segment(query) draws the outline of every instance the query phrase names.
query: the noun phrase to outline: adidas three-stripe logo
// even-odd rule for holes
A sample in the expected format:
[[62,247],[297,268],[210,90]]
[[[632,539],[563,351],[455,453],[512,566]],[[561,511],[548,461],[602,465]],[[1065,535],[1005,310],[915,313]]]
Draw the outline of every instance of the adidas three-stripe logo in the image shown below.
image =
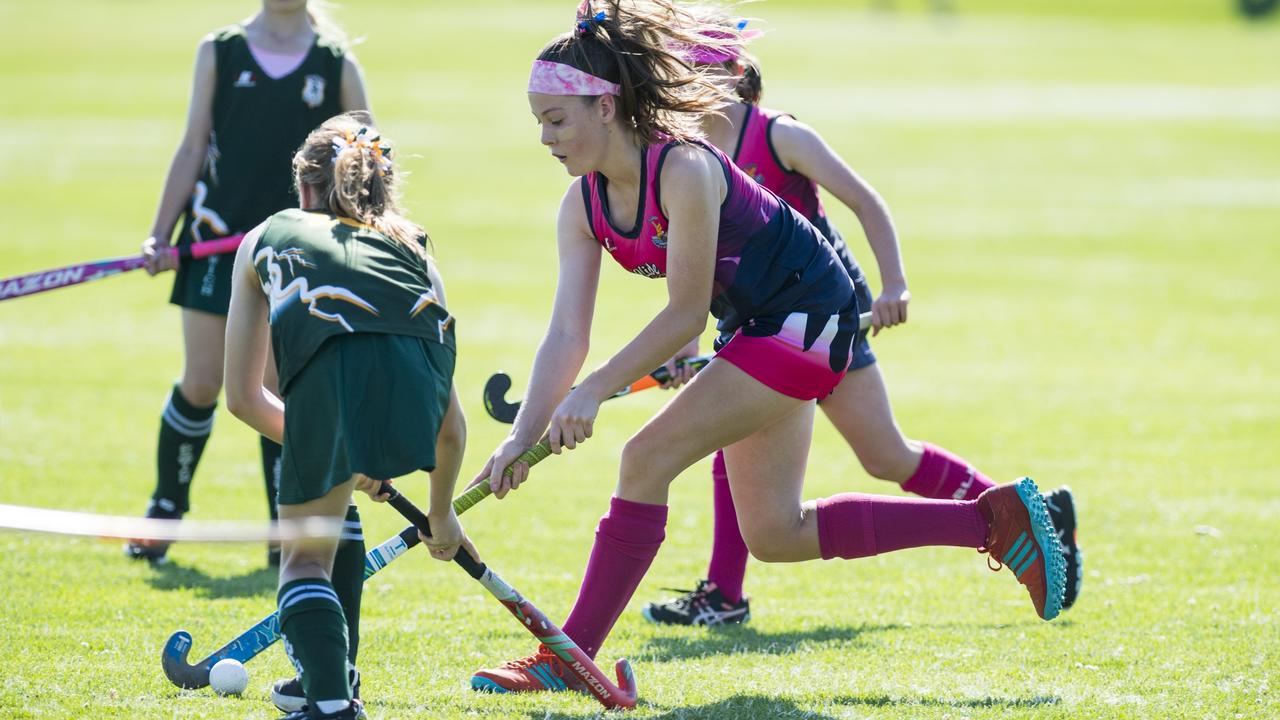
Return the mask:
[[1003,559],[1014,573],[1019,578],[1030,568],[1032,563],[1038,558],[1038,553],[1033,542],[1029,541],[1027,533],[1023,531]]
[[561,691],[567,689],[566,684],[556,675],[554,671],[543,663],[530,666],[528,669],[534,676],[538,678],[547,689],[553,691]]

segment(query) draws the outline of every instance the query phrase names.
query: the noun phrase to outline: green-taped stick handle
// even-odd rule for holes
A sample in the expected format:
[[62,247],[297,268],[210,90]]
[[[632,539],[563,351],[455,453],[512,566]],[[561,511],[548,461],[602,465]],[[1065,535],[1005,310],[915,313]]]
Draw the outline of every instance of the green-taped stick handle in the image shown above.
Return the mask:
[[[455,514],[459,515],[469,509],[492,493],[490,483],[486,482],[476,486],[453,500],[453,507]],[[524,462],[532,466],[545,459],[551,454],[550,440],[543,440],[520,455],[515,462]],[[510,476],[513,471],[510,466],[504,470],[504,476]]]

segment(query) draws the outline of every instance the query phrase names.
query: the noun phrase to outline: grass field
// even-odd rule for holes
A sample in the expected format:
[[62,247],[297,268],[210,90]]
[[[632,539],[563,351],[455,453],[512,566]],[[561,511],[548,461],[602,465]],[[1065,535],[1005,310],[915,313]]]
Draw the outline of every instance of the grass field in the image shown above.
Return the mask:
[[[1260,718],[1280,716],[1280,561],[1275,545],[1280,503],[1280,79],[1278,23],[1244,24],[1225,0],[1051,3],[958,2],[946,16],[902,0],[897,11],[869,11],[862,3],[773,1],[748,8],[772,30],[757,46],[765,67],[766,101],[810,121],[887,197],[899,225],[914,298],[910,323],[874,341],[905,431],[957,450],[997,479],[1030,474],[1044,486],[1071,483],[1081,505],[1087,572],[1080,603],[1055,623],[1041,623],[1009,573],[989,574],[980,555],[957,549],[917,550],[859,561],[749,567],[754,620],[745,627],[707,633],[647,626],[638,607],[703,574],[710,535],[709,463],[692,468],[674,487],[667,543],[600,657],[631,657],[642,687],[638,718]],[[572,4],[505,0],[487,4],[353,1],[337,16],[355,37],[379,122],[409,157],[408,206],[433,234],[460,332],[458,386],[471,423],[467,470],[476,469],[505,431],[483,413],[479,391],[488,374],[505,368],[521,388],[548,314],[554,278],[553,212],[567,180],[541,147],[522,92],[529,60],[547,37],[567,26]],[[181,133],[194,47],[202,33],[251,12],[257,3],[70,2],[0,4],[0,215],[0,277],[134,250],[149,227],[165,169]],[[116,544],[0,532],[0,716],[22,718],[274,718],[265,689],[291,669],[276,648],[249,664],[250,690],[240,699],[174,689],[160,672],[159,649],[173,629],[192,630],[200,658],[273,609],[274,582],[260,546],[176,546],[163,570],[126,562]],[[135,275],[0,304],[0,502],[120,514],[140,514],[152,485],[158,411],[181,362],[177,310],[165,304],[170,281]],[[364,693],[374,718],[588,718],[600,713],[588,697],[483,697],[466,689],[470,672],[531,651],[531,640],[462,572],[413,553],[369,582],[362,621]],[[616,473],[618,448],[665,398],[653,392],[607,405],[590,444],[536,469],[533,483],[504,502],[487,501],[462,519],[488,561],[556,620],[567,614]],[[255,437],[224,411],[194,483],[192,518],[265,518]],[[608,268],[590,362],[602,360],[633,335],[662,300],[663,287]],[[807,495],[897,491],[868,477],[825,421],[819,419]],[[377,543],[404,525],[392,510],[362,502],[367,539]],[[848,210],[831,210],[872,275],[875,266]],[[426,478],[402,481],[407,494],[426,500]]]

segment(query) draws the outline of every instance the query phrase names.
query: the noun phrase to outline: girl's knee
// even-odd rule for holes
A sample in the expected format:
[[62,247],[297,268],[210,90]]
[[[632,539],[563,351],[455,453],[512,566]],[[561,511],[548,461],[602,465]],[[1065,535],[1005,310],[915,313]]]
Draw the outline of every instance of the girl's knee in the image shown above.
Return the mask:
[[636,487],[655,488],[669,485],[671,479],[680,471],[668,472],[663,462],[664,458],[653,439],[642,432],[629,439],[623,446],[620,459],[620,484],[624,487]]
[[299,557],[296,553],[292,554],[286,552],[282,559],[280,576],[282,583],[302,578],[317,578],[330,579],[331,571],[329,565],[312,558]]
[[749,552],[758,561],[769,563],[787,562],[795,559],[792,550],[791,535],[795,530],[781,523],[753,523],[748,526],[740,521],[740,528]]
[[865,471],[874,478],[900,483],[906,481],[913,473],[920,460],[920,451],[912,446],[908,440],[901,443],[890,445],[879,445],[874,448],[858,451],[857,456]]
[[179,389],[183,397],[187,402],[196,407],[209,407],[216,403],[221,387],[221,376],[216,378],[199,376],[184,375],[180,383]]

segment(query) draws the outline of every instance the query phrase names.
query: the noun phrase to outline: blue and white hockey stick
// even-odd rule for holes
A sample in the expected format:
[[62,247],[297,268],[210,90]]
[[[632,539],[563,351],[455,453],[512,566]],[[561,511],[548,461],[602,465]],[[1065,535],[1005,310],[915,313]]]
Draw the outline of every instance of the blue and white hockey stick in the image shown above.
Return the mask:
[[[208,687],[210,670],[220,659],[231,658],[245,663],[262,652],[281,637],[278,612],[273,612],[228,643],[195,665],[190,665],[187,661],[192,642],[191,634],[184,630],[177,631],[167,641],[162,652],[162,666],[167,678],[178,687],[191,689]],[[412,547],[421,542],[416,528],[411,526],[366,553],[364,576],[366,580]]]
[[[181,688],[194,689],[208,686],[210,669],[221,659],[232,658],[244,664],[281,638],[278,612],[273,612],[195,665],[187,663],[193,637],[186,630],[180,630],[171,635],[162,650],[161,663],[166,676],[173,684]],[[364,579],[366,580],[421,541],[415,526],[409,526],[396,535],[366,553]],[[458,516],[492,493],[488,483],[482,483],[454,499],[452,507]],[[550,455],[550,444],[545,440],[521,455],[517,461],[533,465]]]

